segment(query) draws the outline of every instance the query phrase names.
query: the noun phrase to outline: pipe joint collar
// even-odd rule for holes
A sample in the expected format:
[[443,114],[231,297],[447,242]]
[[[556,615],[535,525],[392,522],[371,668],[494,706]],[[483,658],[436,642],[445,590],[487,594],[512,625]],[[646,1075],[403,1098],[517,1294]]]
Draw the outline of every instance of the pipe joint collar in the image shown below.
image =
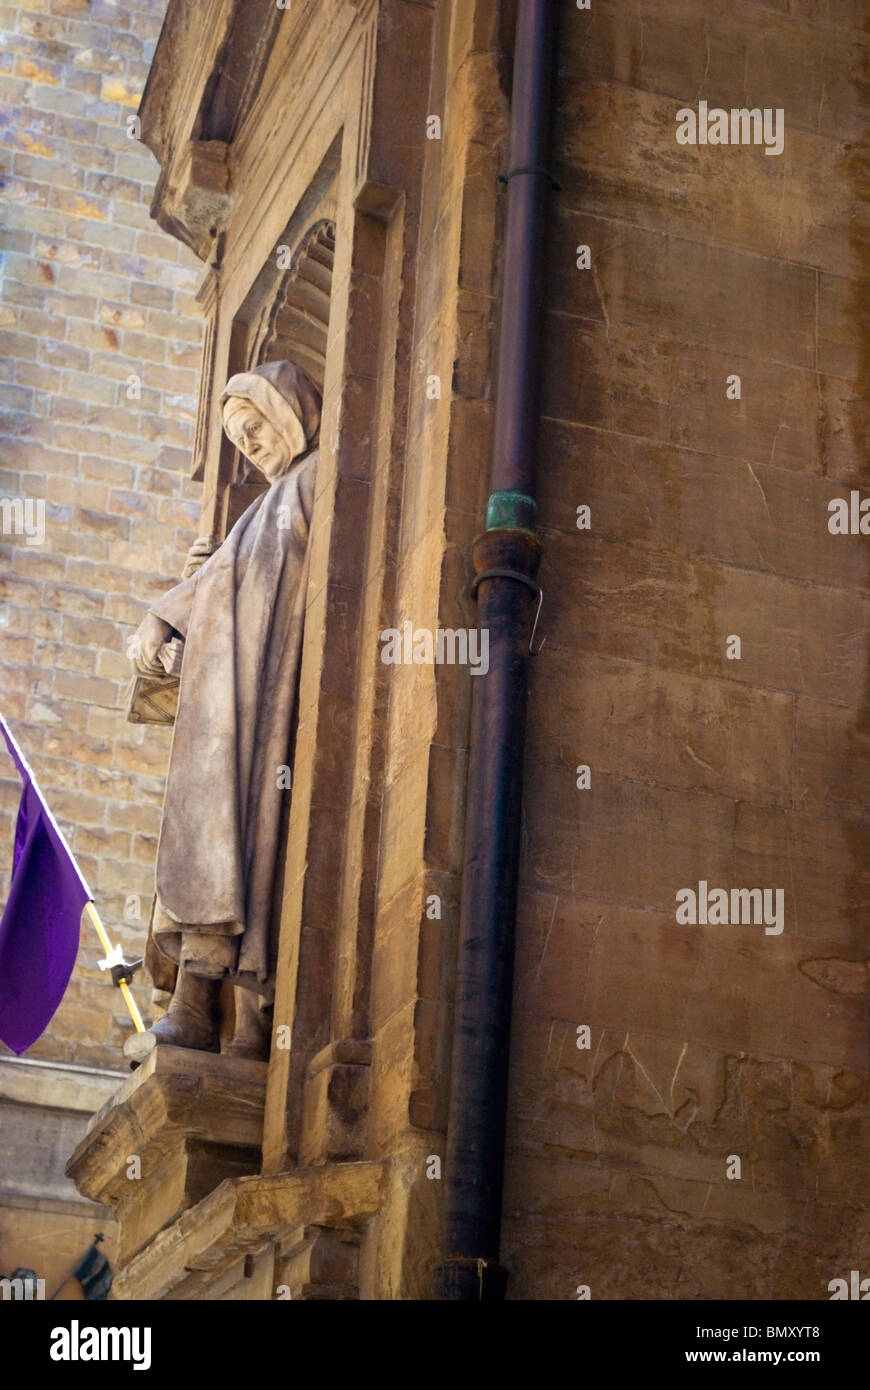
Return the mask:
[[475,574],[480,576],[484,571],[499,570],[510,570],[519,572],[533,582],[538,569],[542,547],[541,539],[533,532],[525,529],[503,527],[489,530],[475,539],[472,552]]
[[486,518],[486,530],[491,531],[510,527],[535,533],[537,509],[535,499],[520,491],[494,491],[488,499]]

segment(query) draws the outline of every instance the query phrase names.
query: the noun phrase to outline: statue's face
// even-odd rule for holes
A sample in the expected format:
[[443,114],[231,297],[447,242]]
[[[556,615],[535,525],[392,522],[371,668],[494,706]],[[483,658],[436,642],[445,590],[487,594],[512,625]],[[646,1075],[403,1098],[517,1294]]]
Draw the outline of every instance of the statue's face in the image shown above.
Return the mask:
[[254,405],[239,398],[231,399],[225,407],[223,421],[226,434],[247,459],[271,481],[285,473],[292,462],[292,456],[285,441],[257,409]]

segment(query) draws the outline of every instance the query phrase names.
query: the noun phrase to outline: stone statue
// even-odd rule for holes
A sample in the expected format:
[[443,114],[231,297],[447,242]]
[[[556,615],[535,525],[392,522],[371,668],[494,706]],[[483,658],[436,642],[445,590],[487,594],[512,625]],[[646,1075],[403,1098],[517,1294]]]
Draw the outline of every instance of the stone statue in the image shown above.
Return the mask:
[[236,985],[236,1034],[224,1050],[241,1056],[263,1056],[268,1033],[262,1010],[274,996],[276,899],[281,818],[288,792],[287,772],[307,588],[309,531],[317,463],[321,400],[314,383],[294,364],[281,360],[232,376],[221,397],[223,428],[230,439],[271,484],[252,504],[218,547],[205,538],[192,546],[183,581],[154,603],[127,647],[138,675],[181,677],[162,817],[147,960],[156,986],[165,988],[175,964],[177,976],[168,1010],[147,1032],[130,1036],[124,1053],[139,1062],[158,1043],[208,1051],[219,1051],[219,990],[225,978]]

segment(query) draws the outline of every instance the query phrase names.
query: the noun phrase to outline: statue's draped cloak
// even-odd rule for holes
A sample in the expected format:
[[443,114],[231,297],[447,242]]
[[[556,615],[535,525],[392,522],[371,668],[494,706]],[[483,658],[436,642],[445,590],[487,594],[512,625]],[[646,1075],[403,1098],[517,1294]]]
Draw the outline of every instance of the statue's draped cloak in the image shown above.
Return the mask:
[[150,611],[185,637],[182,672],[158,850],[152,931],[162,953],[196,974],[231,976],[235,982],[270,996],[274,987],[274,947],[270,941],[282,808],[287,778],[280,773],[287,763],[301,649],[308,574],[309,534],[317,461],[314,448],[249,507],[214,554],[199,570],[152,605]]

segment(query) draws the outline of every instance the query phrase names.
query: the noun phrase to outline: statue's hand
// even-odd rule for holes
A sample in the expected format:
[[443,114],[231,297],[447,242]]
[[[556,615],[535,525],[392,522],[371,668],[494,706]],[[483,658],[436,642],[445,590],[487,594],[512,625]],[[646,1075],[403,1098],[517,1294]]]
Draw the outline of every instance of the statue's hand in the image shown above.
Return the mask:
[[157,655],[159,650],[169,638],[173,630],[171,626],[153,614],[148,613],[135,633],[130,637],[127,647],[127,656],[133,663],[135,669],[139,674],[164,675],[166,670]]
[[190,548],[181,578],[186,579],[192,576],[218,548],[218,544],[212,536],[205,536],[197,539]]
[[180,677],[182,665],[184,646],[184,639],[176,637],[163,645],[159,651],[159,660],[166,674],[170,676]]

